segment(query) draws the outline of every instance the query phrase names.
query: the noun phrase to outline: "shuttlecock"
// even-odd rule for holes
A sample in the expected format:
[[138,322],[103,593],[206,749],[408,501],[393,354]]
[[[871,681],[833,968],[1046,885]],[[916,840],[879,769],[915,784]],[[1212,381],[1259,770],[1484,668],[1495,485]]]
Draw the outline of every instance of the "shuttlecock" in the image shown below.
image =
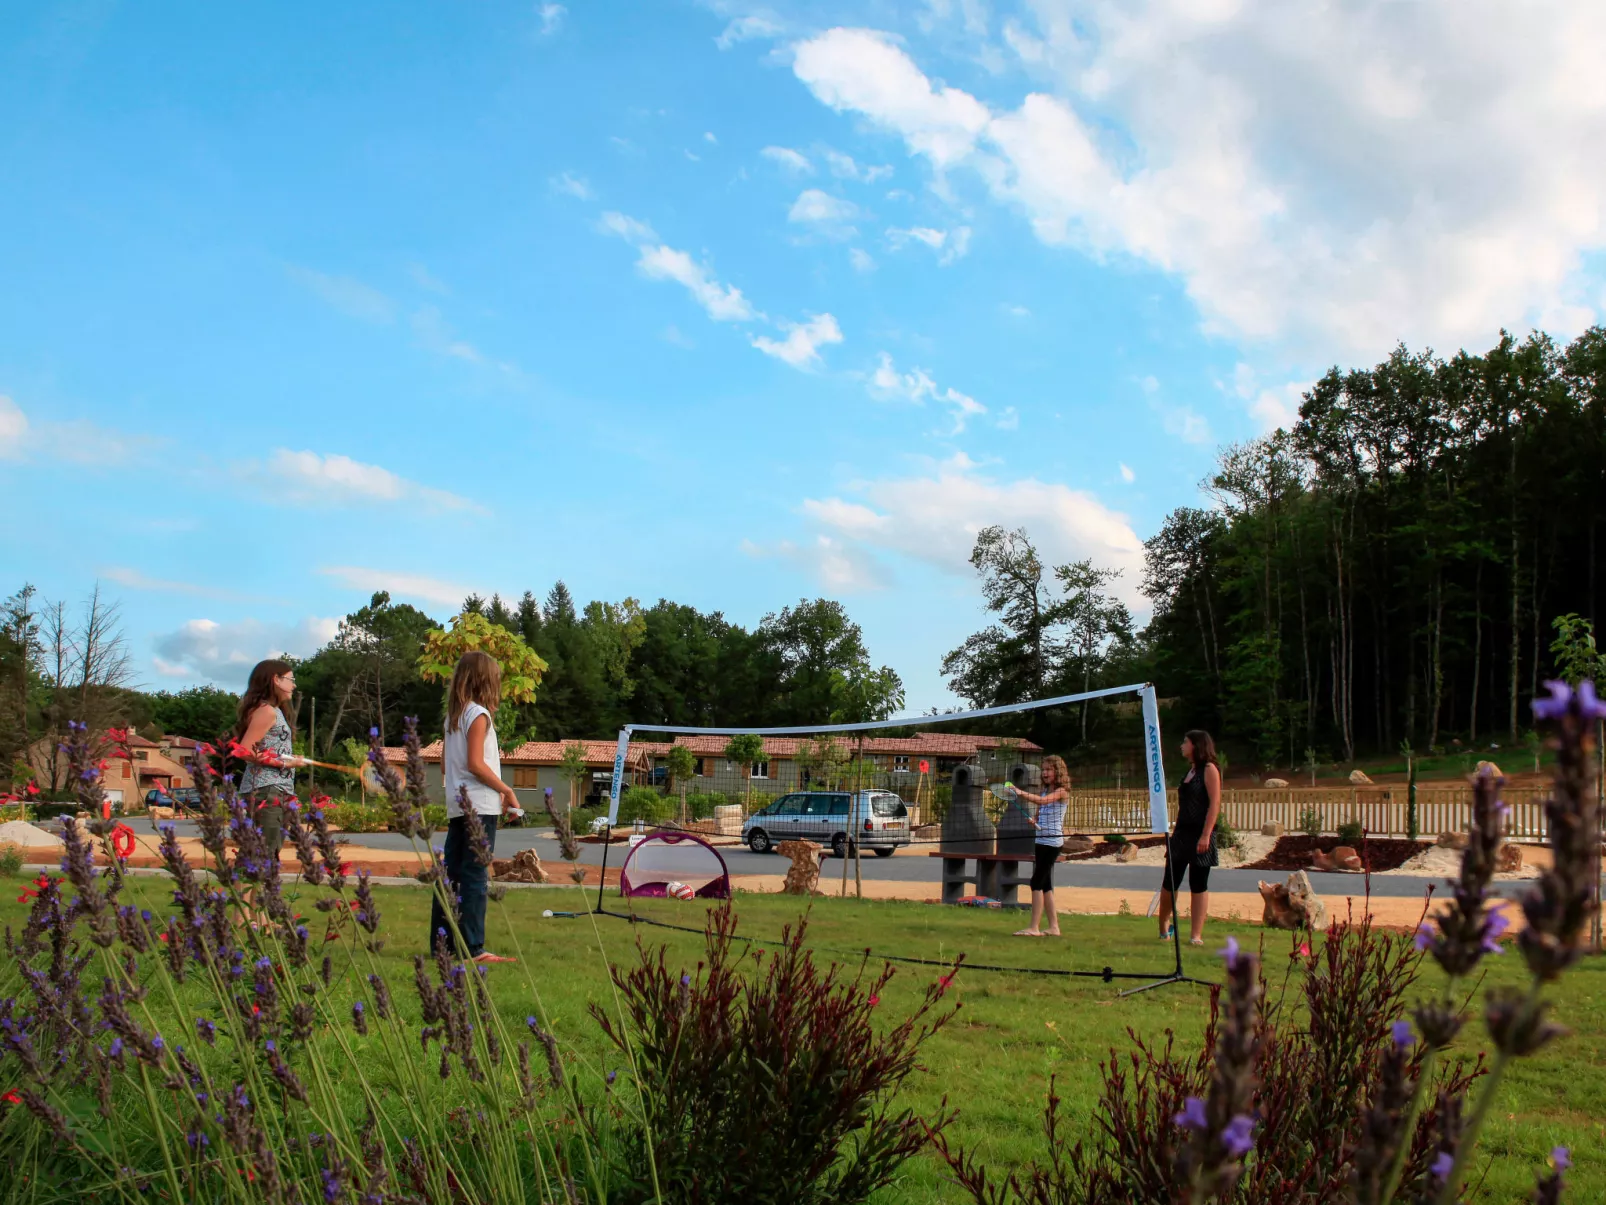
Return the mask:
[[544,910],[542,914],[544,918],[552,918],[554,914],[551,909],[546,909],[548,910]]

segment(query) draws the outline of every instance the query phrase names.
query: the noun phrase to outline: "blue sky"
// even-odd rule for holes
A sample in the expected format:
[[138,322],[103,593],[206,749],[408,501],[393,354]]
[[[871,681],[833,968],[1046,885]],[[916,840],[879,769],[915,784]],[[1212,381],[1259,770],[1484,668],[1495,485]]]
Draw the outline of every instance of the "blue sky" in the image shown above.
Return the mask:
[[0,13],[0,462],[15,521],[0,526],[6,590],[30,579],[50,598],[77,599],[98,581],[121,602],[139,679],[152,688],[212,680],[237,689],[251,660],[279,649],[307,653],[377,587],[447,618],[465,591],[543,592],[561,576],[580,598],[674,598],[749,623],[805,595],[841,596],[919,708],[947,702],[937,663],[984,618],[965,556],[979,526],[1025,525],[1054,562],[1086,556],[1117,569],[1136,608],[1142,544],[1174,506],[1193,503],[1221,442],[1253,438],[1291,415],[1301,388],[1330,364],[1374,361],[1395,344],[1482,348],[1502,326],[1572,335],[1606,311],[1606,98],[1598,84],[1606,26],[1600,5],[1556,1],[1513,16],[1497,3],[1065,3],[785,4],[463,3],[213,5],[36,4]]

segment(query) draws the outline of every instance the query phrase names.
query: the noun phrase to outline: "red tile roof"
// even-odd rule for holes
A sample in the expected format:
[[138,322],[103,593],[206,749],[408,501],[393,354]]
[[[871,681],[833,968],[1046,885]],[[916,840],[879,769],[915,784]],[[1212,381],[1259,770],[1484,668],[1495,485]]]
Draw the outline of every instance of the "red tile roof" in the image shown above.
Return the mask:
[[[864,740],[864,753],[878,755],[906,754],[914,756],[967,758],[997,748],[1007,738],[928,732],[905,738],[872,737]],[[503,765],[558,765],[566,745],[576,743],[585,746],[587,765],[612,767],[617,745],[615,740],[583,740],[578,742],[568,741],[527,742],[502,754]],[[629,763],[631,770],[649,768],[651,758],[665,756],[673,745],[685,745],[697,756],[722,757],[730,737],[705,735],[677,737],[673,742],[639,740],[631,741]],[[795,758],[809,749],[814,741],[806,737],[764,737],[764,751],[766,758]],[[442,755],[442,741],[435,741],[421,750],[425,762],[440,762]],[[858,745],[852,734],[838,734],[837,745],[850,756]],[[405,748],[385,747],[386,760],[396,764],[405,763]],[[1042,753],[1042,747],[1029,740],[1016,740],[1016,751],[1023,753]]]
[[[526,742],[514,749],[502,752],[501,759],[503,766],[516,765],[556,766],[561,762],[565,745],[577,743],[585,747],[587,765],[609,767],[613,765],[617,747],[617,741],[584,740],[582,741]],[[650,756],[633,744],[626,764],[632,770],[646,770],[651,768]],[[421,755],[427,763],[439,763],[443,755],[443,742],[438,740],[421,749]],[[405,763],[406,751],[404,747],[384,747],[384,754],[388,762],[399,765]]]

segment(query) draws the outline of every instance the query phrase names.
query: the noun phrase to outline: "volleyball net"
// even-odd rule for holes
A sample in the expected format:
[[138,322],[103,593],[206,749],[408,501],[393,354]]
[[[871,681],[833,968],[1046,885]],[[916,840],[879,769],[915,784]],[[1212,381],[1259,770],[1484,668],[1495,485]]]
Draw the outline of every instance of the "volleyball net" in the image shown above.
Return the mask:
[[[965,844],[981,853],[989,841],[1008,840],[1036,813],[1010,790],[1040,793],[1044,759],[1058,755],[1069,764],[1069,799],[1064,820],[1066,833],[1166,833],[1167,800],[1157,695],[1151,683],[1139,683],[980,709],[858,723],[765,727],[701,727],[651,723],[629,723],[619,733],[608,799],[608,824],[667,821],[730,837],[757,814],[772,820],[762,828],[771,845],[794,836],[819,840],[837,853],[860,836],[879,851],[884,845],[872,837],[907,823],[910,844]],[[842,828],[842,818],[853,819],[854,832]]]

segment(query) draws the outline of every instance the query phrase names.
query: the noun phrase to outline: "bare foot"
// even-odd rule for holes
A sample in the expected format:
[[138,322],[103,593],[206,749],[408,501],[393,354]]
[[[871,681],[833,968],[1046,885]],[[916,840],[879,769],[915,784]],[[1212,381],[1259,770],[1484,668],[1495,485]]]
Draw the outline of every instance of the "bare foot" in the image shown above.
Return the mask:
[[1046,936],[1057,937],[1061,937],[1061,932],[1057,928],[1055,929],[1046,931]]
[[1036,929],[1030,928],[1016,931],[1014,935],[1018,936],[1039,937],[1043,936],[1042,932]]
[[497,955],[489,952],[483,952],[473,958],[474,963],[489,964],[493,964],[514,963],[516,959],[509,957]]

